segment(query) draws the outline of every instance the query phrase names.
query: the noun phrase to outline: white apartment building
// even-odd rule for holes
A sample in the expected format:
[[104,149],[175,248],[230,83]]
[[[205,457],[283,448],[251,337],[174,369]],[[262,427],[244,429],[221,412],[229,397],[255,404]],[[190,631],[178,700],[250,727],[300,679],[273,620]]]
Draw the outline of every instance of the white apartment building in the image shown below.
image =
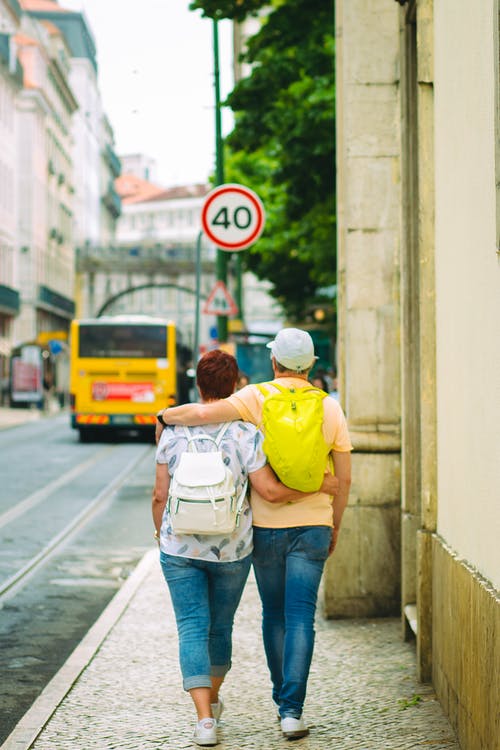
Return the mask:
[[116,221],[121,209],[119,197],[114,189],[114,181],[121,171],[120,163],[114,151],[114,136],[112,127],[105,114],[98,83],[98,70],[94,37],[83,13],[67,10],[54,0],[23,0],[23,4],[33,18],[54,24],[65,36],[70,52],[69,82],[79,106],[74,113],[71,126],[74,200],[73,241],[76,248],[107,244],[114,236]]
[[99,240],[101,245],[106,246],[112,244],[115,240],[117,221],[121,213],[121,200],[115,189],[115,180],[121,172],[122,166],[114,150],[114,135],[112,127],[104,112],[101,117],[99,142],[100,146],[99,193],[101,198],[100,203],[99,230]]
[[68,82],[69,64],[69,50],[63,36],[55,26],[46,22],[40,23],[24,14],[20,31],[16,36],[19,58],[24,70],[24,87],[18,98],[18,229],[17,233],[18,249],[17,285],[21,295],[21,311],[15,323],[15,339],[18,343],[33,340],[43,331],[66,330],[74,311],[73,298],[74,275],[73,264],[72,225],[73,172],[71,154],[71,118],[78,105]]
[[121,210],[121,201],[114,188],[114,181],[120,172],[120,163],[114,151],[113,129],[104,114],[97,79],[96,50],[92,35],[83,14],[66,10],[55,0],[0,0],[0,400],[5,400],[11,358],[21,356],[25,344],[34,344],[44,352],[44,375],[49,382],[67,380],[66,359],[69,324],[75,313],[75,247],[110,243],[114,238],[116,220]]
[[21,9],[17,2],[0,0],[0,185],[0,384],[4,384],[8,377],[8,369],[14,318],[19,313],[20,299],[15,282],[16,210],[16,145],[17,127],[16,98],[22,86],[22,70],[16,55],[14,36],[20,24]]

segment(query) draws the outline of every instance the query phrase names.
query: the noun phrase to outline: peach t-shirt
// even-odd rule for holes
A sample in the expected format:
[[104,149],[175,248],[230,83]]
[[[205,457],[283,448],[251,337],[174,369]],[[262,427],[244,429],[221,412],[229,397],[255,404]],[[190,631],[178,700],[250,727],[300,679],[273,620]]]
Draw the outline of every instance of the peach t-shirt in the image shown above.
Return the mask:
[[[332,509],[332,498],[324,493],[318,492],[306,496],[300,501],[277,503],[266,502],[252,486],[251,493],[251,501],[254,526],[269,528],[286,528],[298,526],[324,525],[333,526]],[[327,444],[331,446],[331,451],[346,452],[352,450],[346,420],[339,403],[329,395],[323,400],[324,410],[323,435]],[[262,419],[262,405],[265,398],[255,386],[249,385],[235,393],[227,399],[237,410],[243,420],[248,421],[261,428]],[[300,378],[288,377],[281,377],[277,380],[281,386],[299,388],[310,387],[310,383]]]

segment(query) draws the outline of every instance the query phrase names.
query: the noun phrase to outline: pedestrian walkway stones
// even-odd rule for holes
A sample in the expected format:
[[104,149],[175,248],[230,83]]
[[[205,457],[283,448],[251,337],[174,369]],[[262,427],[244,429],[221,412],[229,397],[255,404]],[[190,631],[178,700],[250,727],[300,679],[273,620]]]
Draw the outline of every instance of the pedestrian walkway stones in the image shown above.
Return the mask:
[[[327,621],[318,615],[315,654],[311,671],[305,717],[311,731],[309,737],[290,743],[283,739],[271,697],[270,684],[261,642],[260,625],[260,606],[255,581],[251,575],[235,620],[232,668],[223,687],[225,709],[220,726],[220,750],[271,750],[295,747],[299,750],[458,750],[459,746],[430,686],[419,684],[416,679],[414,645],[401,642],[399,621],[395,619]],[[99,649],[31,747],[36,750],[175,750],[194,747],[192,740],[195,717],[189,696],[182,690],[175,623],[167,588],[155,558],[150,571]]]
[[12,408],[0,406],[0,430],[6,429],[30,422],[39,420],[43,414],[40,410],[27,408]]

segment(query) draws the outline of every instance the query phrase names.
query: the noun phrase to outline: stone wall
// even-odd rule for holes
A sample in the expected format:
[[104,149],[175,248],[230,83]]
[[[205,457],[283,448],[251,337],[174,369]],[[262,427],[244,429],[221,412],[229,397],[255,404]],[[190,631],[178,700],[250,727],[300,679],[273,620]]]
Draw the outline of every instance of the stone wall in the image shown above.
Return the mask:
[[467,750],[498,750],[500,746],[500,715],[498,701],[500,694],[500,598],[498,592],[470,566],[463,561],[446,546],[440,537],[433,535],[433,682],[440,700],[458,737],[461,747]]
[[400,156],[398,56],[399,34],[397,5],[383,0],[338,0],[336,4],[337,187],[339,316],[339,373],[341,400],[346,412],[354,446],[353,484],[350,503],[345,515],[338,549],[326,568],[325,611],[329,617],[383,615],[400,612],[400,395],[399,272],[400,234]]

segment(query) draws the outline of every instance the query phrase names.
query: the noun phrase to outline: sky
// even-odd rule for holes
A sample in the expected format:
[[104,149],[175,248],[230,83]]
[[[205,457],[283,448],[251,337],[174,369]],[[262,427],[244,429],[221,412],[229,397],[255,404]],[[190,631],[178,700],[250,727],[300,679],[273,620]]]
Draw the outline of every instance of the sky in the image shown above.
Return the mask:
[[[59,0],[60,5],[70,10],[83,11],[96,41],[99,72],[99,85],[105,111],[113,127],[117,154],[140,153],[157,160],[156,183],[166,187],[206,181],[215,168],[215,139],[213,37],[213,25],[210,19],[202,18],[200,11],[188,11],[189,0]],[[222,20],[219,24],[219,55],[222,99],[232,89],[232,35],[230,22]],[[223,136],[232,129],[231,112],[226,107],[222,122]]]

